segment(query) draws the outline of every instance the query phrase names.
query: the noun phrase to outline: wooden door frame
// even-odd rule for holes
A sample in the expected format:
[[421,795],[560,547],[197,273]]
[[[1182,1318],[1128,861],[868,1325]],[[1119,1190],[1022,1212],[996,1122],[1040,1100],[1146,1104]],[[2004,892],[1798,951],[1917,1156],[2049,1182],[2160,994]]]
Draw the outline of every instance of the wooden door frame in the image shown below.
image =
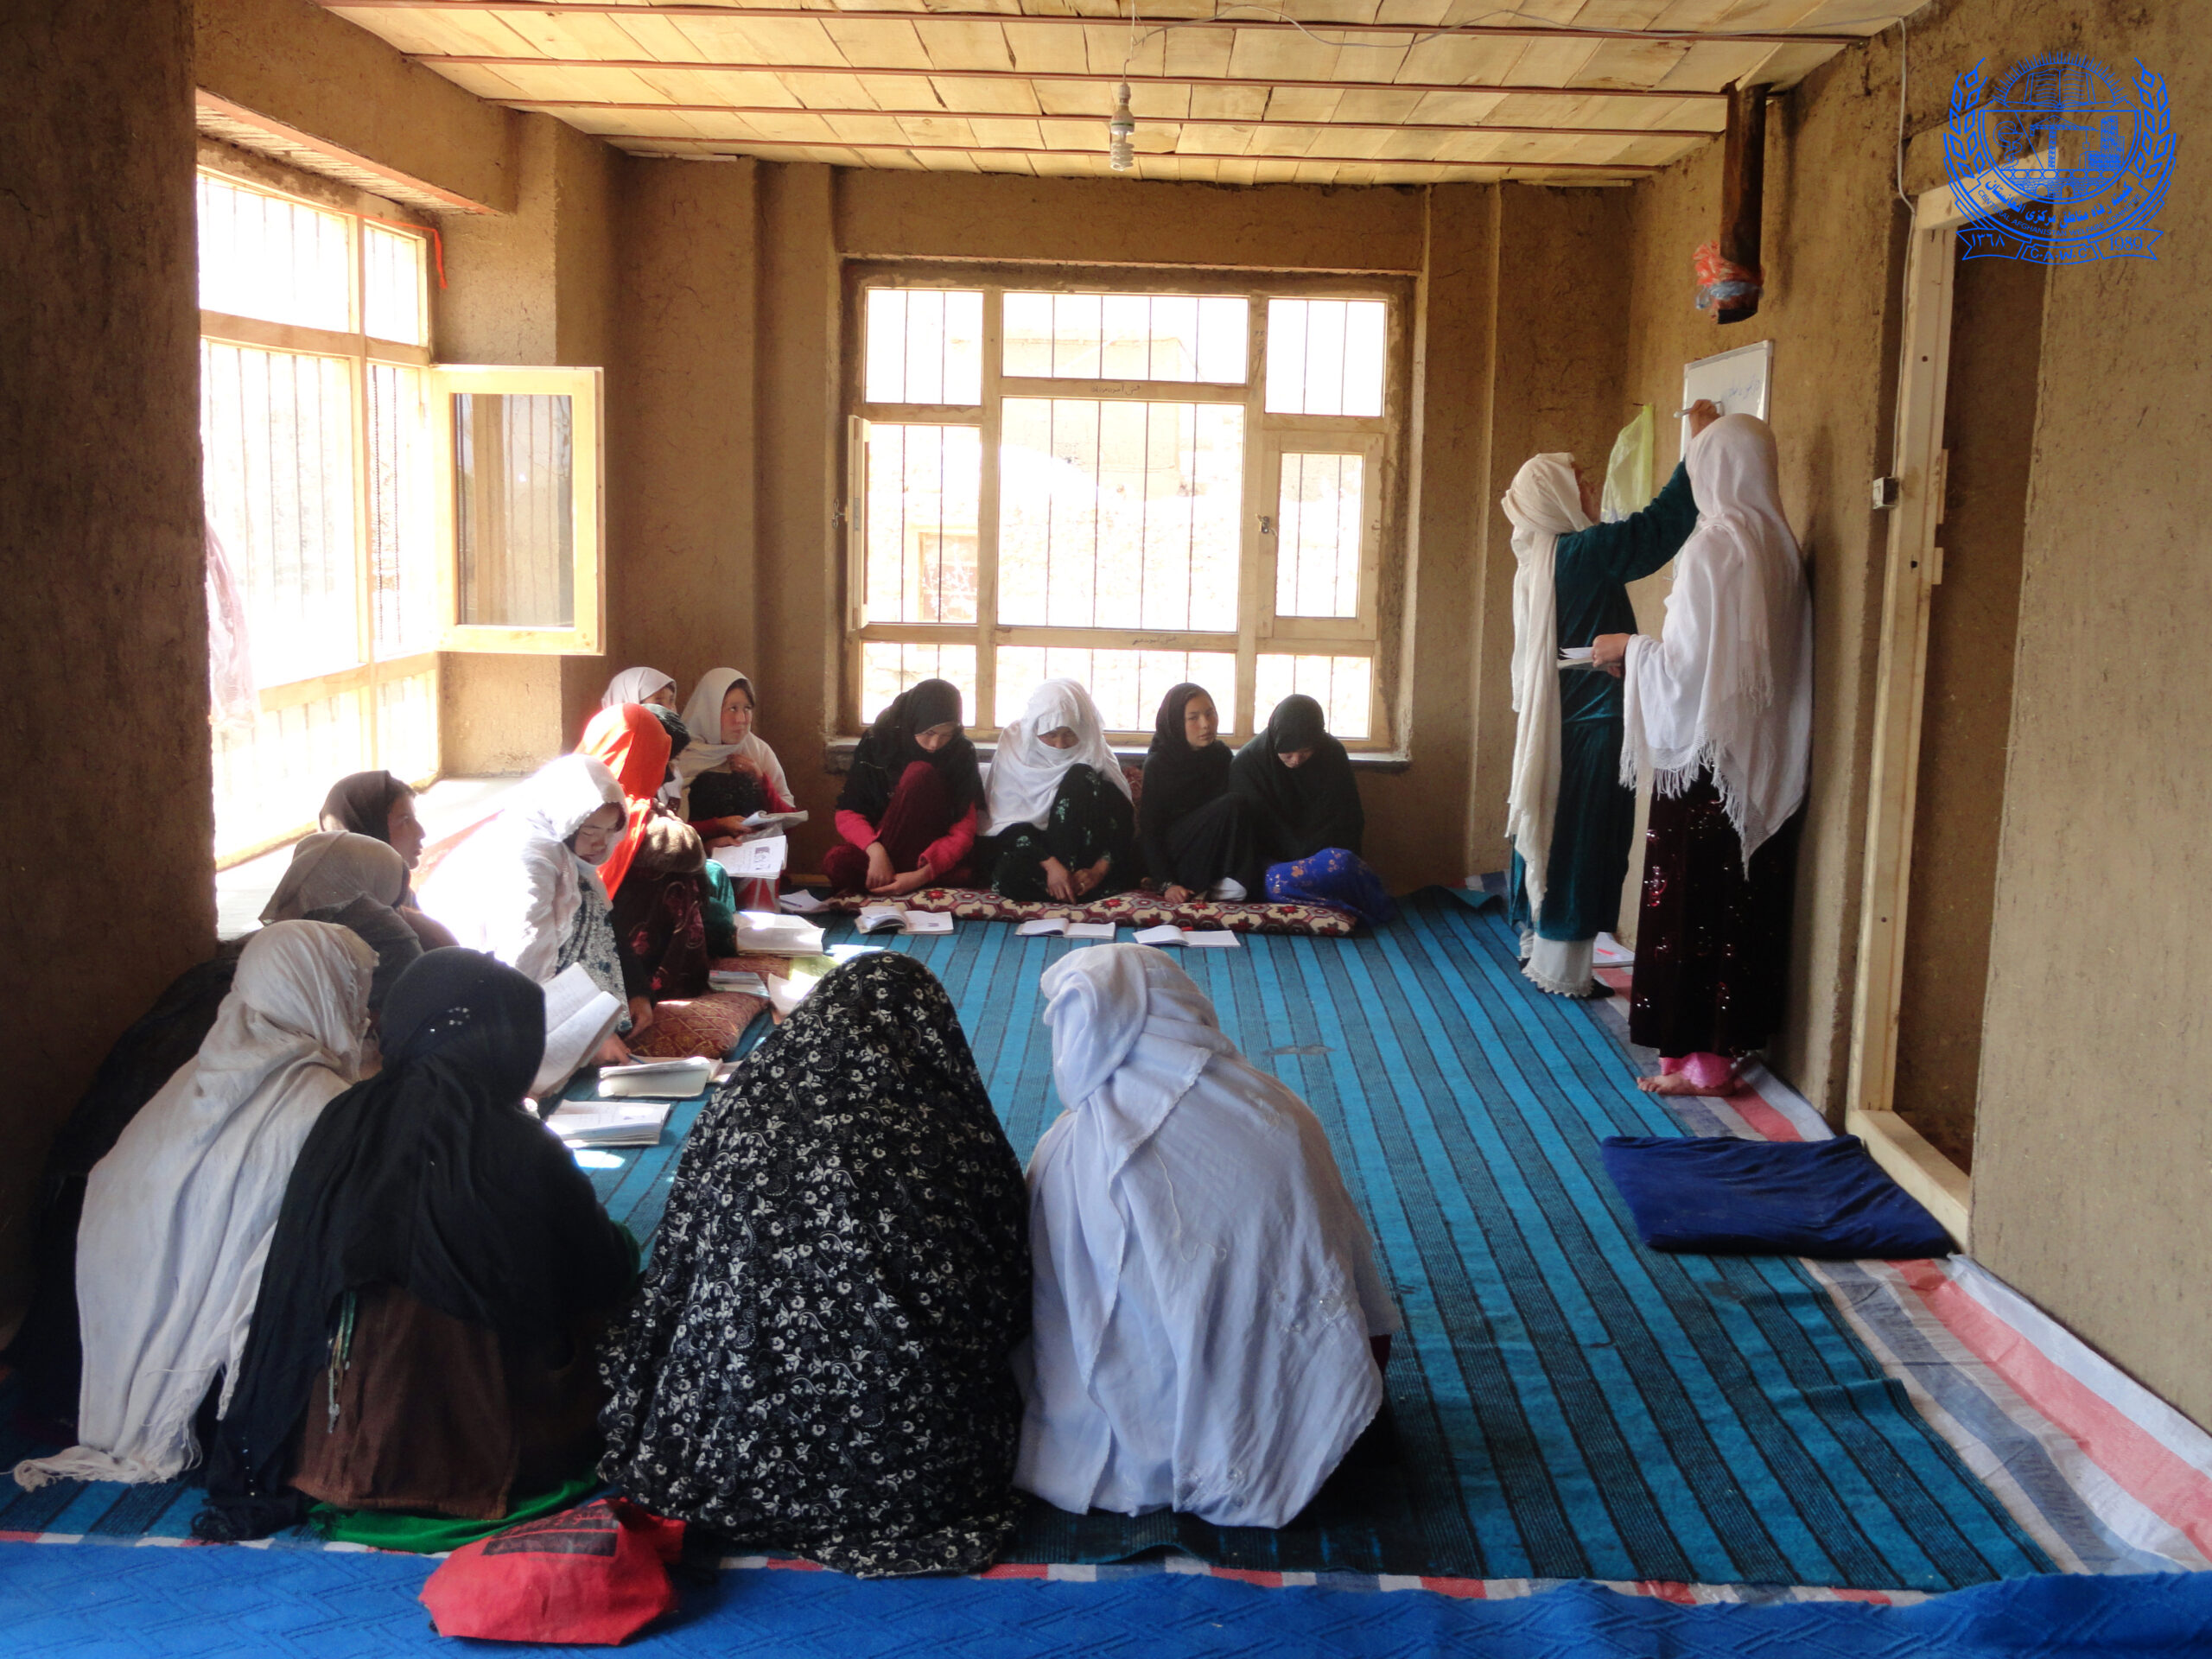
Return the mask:
[[1898,1116],[1895,1103],[1896,1066],[1911,869],[1932,588],[1942,581],[1942,550],[1936,537],[1942,518],[1947,454],[1943,443],[1959,226],[1977,215],[1974,201],[1995,200],[1993,190],[1976,179],[1961,190],[1946,183],[1916,196],[1907,252],[1893,467],[1898,495],[1890,512],[1875,697],[1859,931],[1845,1109],[1845,1131],[1860,1136],[1879,1164],[1943,1224],[1962,1249],[1970,1245],[1970,1177]]

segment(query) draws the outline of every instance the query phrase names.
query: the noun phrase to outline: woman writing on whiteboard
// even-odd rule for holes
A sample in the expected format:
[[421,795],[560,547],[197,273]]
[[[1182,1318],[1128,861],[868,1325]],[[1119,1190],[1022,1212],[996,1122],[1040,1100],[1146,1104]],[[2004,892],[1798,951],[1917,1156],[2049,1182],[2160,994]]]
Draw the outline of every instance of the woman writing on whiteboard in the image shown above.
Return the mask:
[[[1511,664],[1516,727],[1509,798],[1508,833],[1514,848],[1508,883],[1509,918],[1522,936],[1526,976],[1547,991],[1579,998],[1599,991],[1591,970],[1596,935],[1615,928],[1634,826],[1635,795],[1618,783],[1622,739],[1622,695],[1614,677],[1559,665],[1561,651],[1589,648],[1592,639],[1610,630],[1633,631],[1636,618],[1625,584],[1655,573],[1674,557],[1695,524],[1697,505],[1681,466],[1648,505],[1614,524],[1598,524],[1599,484],[1567,454],[1539,454],[1522,465],[1501,505],[1513,527],[1515,649]],[[1700,402],[1688,413],[1694,432],[1719,416],[1717,406]]]
[[1593,641],[1593,661],[1625,680],[1623,784],[1649,777],[1652,796],[1630,1022],[1631,1039],[1658,1049],[1663,1070],[1642,1086],[1661,1094],[1726,1094],[1735,1084],[1733,1058],[1762,1046],[1782,1019],[1796,817],[1806,792],[1811,702],[1811,616],[1800,550],[1782,512],[1772,429],[1753,416],[1729,416],[1706,424],[1690,442],[1685,464],[1700,511],[1696,530],[1681,550],[1659,639],[1608,632]]

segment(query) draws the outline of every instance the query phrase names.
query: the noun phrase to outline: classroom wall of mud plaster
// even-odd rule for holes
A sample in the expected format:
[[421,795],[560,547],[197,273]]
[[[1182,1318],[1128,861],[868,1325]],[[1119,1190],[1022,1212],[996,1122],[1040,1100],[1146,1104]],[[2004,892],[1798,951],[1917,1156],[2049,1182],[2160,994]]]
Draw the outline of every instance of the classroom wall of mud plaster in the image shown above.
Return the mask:
[[[213,947],[213,821],[200,468],[189,9],[179,0],[34,0],[0,10],[0,50],[24,77],[0,118],[10,187],[0,194],[0,244],[10,250],[0,325],[12,357],[0,406],[0,671],[11,714],[0,749],[13,776],[33,780],[0,826],[0,1039],[20,1065],[0,1111],[0,1331],[8,1327],[27,1294],[26,1231],[48,1141],[112,1042],[173,977]],[[125,753],[93,733],[127,734]]]
[[[1986,998],[1945,1016],[1982,1025],[1972,1148],[1975,1255],[2199,1421],[2212,1421],[2212,1247],[2201,1220],[2212,1178],[2212,1115],[2202,1103],[2212,1052],[2193,978],[2212,936],[2212,880],[2202,829],[2212,795],[2194,712],[2212,689],[2196,623],[2212,607],[2212,563],[2196,486],[2212,430],[2212,389],[2205,379],[2212,188],[2177,163],[2155,260],[2114,259],[2051,269],[2045,285],[2009,720],[1978,716],[1975,730],[2005,747]],[[1816,706],[1810,799],[1798,871],[1789,1022],[1776,1049],[1777,1068],[1833,1116],[1841,1110],[1856,962],[1879,605],[1888,529],[1866,486],[1891,468],[1904,209],[1896,203],[1900,48],[1894,31],[1844,54],[1770,105],[1764,295],[1758,318],[1722,329],[1692,306],[1691,255],[1719,230],[1721,155],[1717,146],[1635,188],[1625,399],[1675,409],[1686,361],[1763,338],[1774,340],[1773,405],[1786,506],[1804,544],[1815,603]],[[1995,70],[2044,52],[2075,50],[2125,69],[2137,58],[2166,79],[2177,134],[2212,120],[2212,50],[2177,16],[2083,3],[1954,3],[1914,20],[1904,188],[1917,194],[1943,179],[1940,132],[1954,76],[1979,60]],[[1643,626],[1660,626],[1665,573],[1638,593]],[[1941,895],[1915,894],[1913,915],[1946,926]],[[1662,419],[1661,471],[1676,457],[1673,423]],[[1940,880],[1950,848],[1936,847],[1924,864]]]

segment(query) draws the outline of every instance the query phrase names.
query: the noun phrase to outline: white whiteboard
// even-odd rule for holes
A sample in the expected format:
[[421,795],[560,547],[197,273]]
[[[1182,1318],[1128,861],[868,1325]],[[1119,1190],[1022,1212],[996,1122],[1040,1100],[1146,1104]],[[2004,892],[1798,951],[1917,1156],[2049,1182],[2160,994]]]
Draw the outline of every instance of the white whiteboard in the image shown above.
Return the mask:
[[[1694,361],[1685,365],[1681,407],[1685,410],[1700,399],[1709,399],[1719,405],[1722,414],[1748,414],[1767,420],[1773,343],[1769,340]],[[1687,418],[1681,422],[1678,454],[1686,454],[1689,434]]]

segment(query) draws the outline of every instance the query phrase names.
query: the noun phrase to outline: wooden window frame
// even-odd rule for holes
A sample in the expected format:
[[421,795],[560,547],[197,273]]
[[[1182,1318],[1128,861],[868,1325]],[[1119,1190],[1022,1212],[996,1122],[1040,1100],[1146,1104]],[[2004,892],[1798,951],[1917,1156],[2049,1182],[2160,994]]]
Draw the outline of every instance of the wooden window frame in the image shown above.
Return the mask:
[[[379,755],[377,691],[385,684],[430,674],[433,700],[440,695],[438,653],[418,649],[379,659],[377,652],[371,527],[369,378],[372,365],[386,365],[429,369],[433,360],[427,278],[417,291],[419,344],[380,339],[363,331],[367,282],[365,226],[372,215],[365,208],[342,206],[201,161],[194,174],[343,220],[350,272],[346,330],[276,322],[204,309],[199,313],[202,340],[279,353],[338,359],[346,366],[352,419],[353,493],[356,635],[354,664],[316,676],[256,688],[259,709],[268,715],[356,692],[364,754]],[[218,868],[228,868],[282,845],[313,824],[311,818],[300,826],[218,852]],[[400,234],[417,234],[402,221],[384,219],[379,226]],[[424,788],[440,774],[435,765],[428,775],[406,780]],[[419,233],[429,270],[431,231],[426,226]]]
[[[849,736],[864,728],[862,646],[872,642],[970,646],[976,651],[976,699],[969,729],[986,740],[996,734],[996,652],[1002,645],[1214,652],[1236,656],[1236,685],[1223,710],[1225,739],[1246,739],[1266,712],[1253,708],[1260,655],[1363,657],[1372,662],[1369,735],[1346,743],[1354,753],[1392,750],[1402,652],[1408,511],[1405,449],[1412,381],[1413,280],[1386,276],[1125,266],[1036,266],[855,258],[844,264],[841,399],[845,422],[837,563],[845,594],[839,729]],[[996,620],[1000,435],[1006,397],[1235,404],[1245,410],[1237,630],[1200,632],[1000,625]],[[975,623],[875,623],[866,617],[864,443],[868,423],[972,426],[980,430],[982,456],[978,518],[977,620]],[[1007,291],[1240,296],[1250,302],[1243,384],[1004,376],[1001,297]],[[1371,467],[1357,617],[1339,619],[1275,616],[1274,524],[1281,454],[1361,453]],[[1383,410],[1375,417],[1271,414],[1264,408],[1269,299],[1380,300],[1387,308]],[[878,288],[981,290],[984,296],[982,403],[972,405],[869,404],[865,396],[867,293]],[[1150,730],[1114,729],[1116,741],[1148,740]]]

